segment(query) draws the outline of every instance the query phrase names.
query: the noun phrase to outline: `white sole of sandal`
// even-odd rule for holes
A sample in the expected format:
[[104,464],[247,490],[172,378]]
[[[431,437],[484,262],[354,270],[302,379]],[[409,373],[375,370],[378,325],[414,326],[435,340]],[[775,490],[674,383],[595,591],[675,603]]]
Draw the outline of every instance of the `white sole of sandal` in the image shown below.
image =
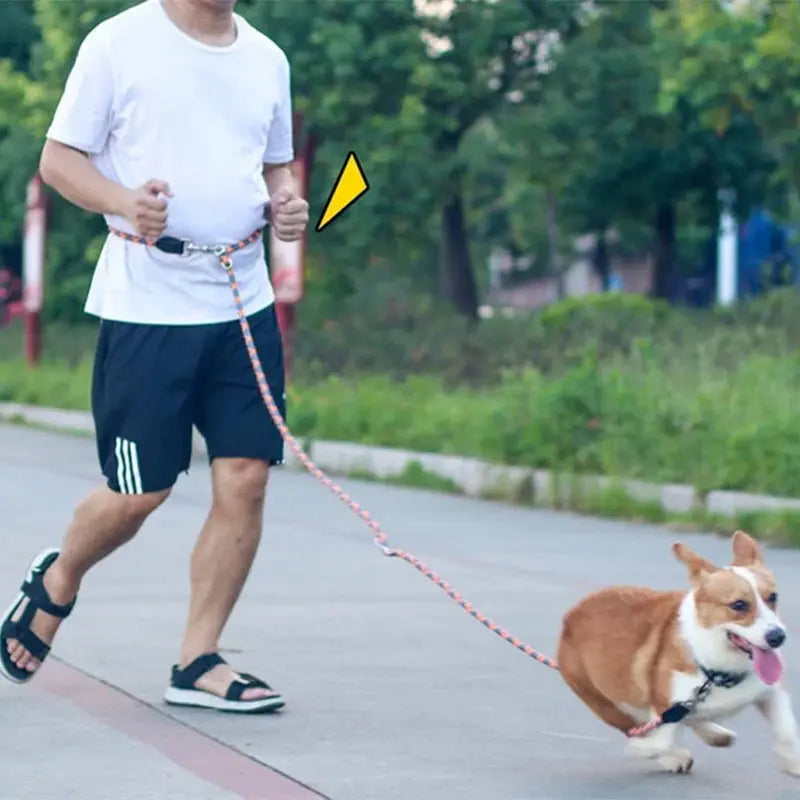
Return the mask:
[[[37,555],[31,562],[28,569],[25,580],[32,581],[34,571],[53,553],[59,553],[61,549],[52,547],[44,550]],[[12,616],[18,606],[27,596],[20,590],[8,608],[0,619],[0,626]],[[1,658],[0,661],[0,675],[17,685],[27,683],[30,678],[23,680],[16,677],[7,672]],[[39,669],[30,674],[32,678]],[[5,643],[0,642],[0,646],[5,647]]]
[[228,712],[245,713],[263,713],[280,709],[286,704],[281,696],[273,696],[251,700],[229,700],[201,690],[169,687],[164,693],[164,701],[170,705],[202,708]]

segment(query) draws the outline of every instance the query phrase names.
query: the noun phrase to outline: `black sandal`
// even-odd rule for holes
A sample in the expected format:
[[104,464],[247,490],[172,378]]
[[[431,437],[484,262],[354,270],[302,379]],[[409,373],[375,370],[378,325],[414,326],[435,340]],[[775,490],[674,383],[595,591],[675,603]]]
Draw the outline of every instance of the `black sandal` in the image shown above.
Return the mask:
[[[56,604],[50,598],[43,584],[43,576],[61,552],[53,547],[38,554],[31,564],[26,579],[22,584],[19,593],[2,619],[0,626],[0,673],[9,680],[19,684],[28,682],[39,670],[41,666],[33,672],[20,668],[11,660],[7,644],[9,639],[16,639],[41,665],[49,654],[51,648],[34,633],[30,627],[36,613],[40,611],[61,619],[69,617],[77,598],[65,605]],[[26,605],[18,621],[11,620],[24,601]]]
[[[263,713],[275,711],[283,707],[285,703],[282,697],[263,681],[246,673],[236,673],[237,677],[230,683],[224,698],[194,686],[197,680],[216,666],[228,663],[217,653],[209,653],[200,656],[181,670],[178,665],[173,665],[170,684],[164,695],[165,702],[171,705],[204,708],[237,713]],[[268,697],[246,700],[241,698],[245,691],[253,688],[260,688],[273,692]]]

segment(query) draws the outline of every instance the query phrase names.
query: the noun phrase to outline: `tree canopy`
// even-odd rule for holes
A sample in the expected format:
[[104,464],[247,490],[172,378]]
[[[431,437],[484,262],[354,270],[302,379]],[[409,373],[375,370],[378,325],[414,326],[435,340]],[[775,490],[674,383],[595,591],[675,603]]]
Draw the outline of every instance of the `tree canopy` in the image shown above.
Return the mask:
[[[310,191],[312,217],[318,215],[348,150],[357,151],[372,189],[325,235],[310,235],[308,284],[316,302],[330,308],[368,283],[382,283],[442,300],[468,318],[474,318],[485,286],[487,253],[497,244],[530,257],[539,272],[559,271],[571,256],[570,241],[579,234],[594,233],[600,242],[613,229],[630,245],[656,255],[656,293],[667,294],[671,277],[696,257],[697,245],[715,233],[719,189],[733,188],[741,215],[754,205],[769,205],[791,219],[799,207],[800,147],[795,131],[800,111],[800,58],[794,45],[800,32],[800,4],[763,0],[732,4],[695,0],[624,2],[568,0],[479,0],[362,2],[358,0],[240,0],[237,10],[285,50],[291,62],[295,109],[303,115],[303,133],[318,141]],[[0,5],[0,240],[7,260],[19,245],[26,183],[35,169],[46,128],[83,35],[100,20],[134,3],[123,0],[7,0]],[[48,253],[48,314],[78,317],[104,224],[54,197]]]

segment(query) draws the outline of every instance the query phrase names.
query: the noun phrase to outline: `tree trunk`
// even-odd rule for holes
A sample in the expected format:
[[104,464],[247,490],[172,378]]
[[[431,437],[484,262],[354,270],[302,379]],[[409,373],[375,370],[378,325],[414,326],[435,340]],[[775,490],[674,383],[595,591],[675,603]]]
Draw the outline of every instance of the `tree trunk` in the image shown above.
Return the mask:
[[551,272],[555,275],[557,288],[557,296],[559,300],[564,298],[565,292],[565,285],[559,243],[559,235],[556,200],[553,190],[548,189],[546,197],[547,207],[547,224],[549,259]]
[[477,319],[478,305],[478,294],[469,251],[461,192],[457,190],[449,197],[442,210],[442,223],[443,251],[441,280],[443,293],[456,309],[460,313],[472,319]]
[[604,292],[608,289],[610,273],[610,265],[608,249],[605,230],[599,230],[596,234],[596,236],[592,259],[593,266],[601,282],[602,289]]
[[666,203],[658,207],[655,220],[655,270],[652,293],[655,298],[669,298],[675,266],[676,214],[674,204]]

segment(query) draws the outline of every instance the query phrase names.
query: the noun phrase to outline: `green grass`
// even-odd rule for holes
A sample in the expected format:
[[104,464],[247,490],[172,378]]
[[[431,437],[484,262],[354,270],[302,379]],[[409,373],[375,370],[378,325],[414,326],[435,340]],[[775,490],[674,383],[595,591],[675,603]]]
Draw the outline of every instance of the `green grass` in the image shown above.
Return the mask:
[[[81,325],[69,325],[58,322],[49,322],[44,324],[42,345],[46,360],[53,363],[58,363],[70,367],[90,359],[94,350],[97,334],[97,325],[89,322]],[[0,328],[0,363],[10,361],[21,361],[24,357],[24,329],[21,321],[17,320],[7,328]]]
[[403,472],[380,480],[367,471],[358,469],[348,472],[348,477],[366,481],[379,482],[387,484],[441,492],[451,494],[462,494],[460,487],[454,481],[427,470],[417,461],[411,461],[406,466]]
[[[677,363],[665,364],[647,358],[601,364],[589,360],[556,376],[530,370],[507,374],[499,384],[487,389],[450,388],[437,378],[418,376],[400,382],[376,375],[350,381],[335,376],[311,385],[293,384],[289,390],[289,423],[299,437],[350,441],[427,452],[472,456],[497,463],[662,482],[690,483],[700,491],[727,489],[800,497],[800,413],[796,402],[800,385],[800,356],[744,357],[736,367],[724,372],[712,367],[698,373]],[[0,400],[88,410],[92,362],[85,360],[72,366],[48,360],[32,370],[20,361],[0,362]]]
[[633,497],[621,486],[605,489],[583,492],[578,489],[572,489],[568,501],[562,506],[574,511],[595,516],[621,518],[653,523],[665,523],[671,515],[656,501],[645,501]]
[[629,496],[622,490],[613,489],[598,492],[565,505],[570,510],[589,515],[665,525],[674,530],[715,533],[721,535],[729,535],[738,529],[744,530],[760,540],[777,546],[800,547],[800,511],[756,511],[740,512],[730,516],[710,513],[702,509],[697,509],[687,513],[666,512],[658,503],[643,502]]
[[0,402],[12,402],[74,410],[89,410],[90,399],[91,363],[88,359],[71,366],[65,363],[46,360],[31,369],[23,360],[4,361],[0,360]]
[[10,327],[0,329],[0,402],[16,402],[74,410],[88,410],[93,351],[97,334],[97,326],[89,323],[77,327],[60,323],[48,323],[44,326],[43,345],[43,357],[37,368],[31,368],[24,362],[24,333],[21,321],[16,321]]
[[499,463],[664,482],[690,483],[700,491],[731,489],[800,497],[800,424],[796,399],[800,381],[800,357],[747,358],[727,374],[710,369],[700,374],[676,364],[667,369],[650,362],[604,365],[588,362],[555,377],[531,370],[506,376],[495,388],[483,389],[449,388],[435,378],[418,377],[399,382],[375,376],[353,381],[333,377],[314,385],[293,386],[290,393],[289,420],[296,432],[316,438],[350,441],[429,452],[472,456]]

